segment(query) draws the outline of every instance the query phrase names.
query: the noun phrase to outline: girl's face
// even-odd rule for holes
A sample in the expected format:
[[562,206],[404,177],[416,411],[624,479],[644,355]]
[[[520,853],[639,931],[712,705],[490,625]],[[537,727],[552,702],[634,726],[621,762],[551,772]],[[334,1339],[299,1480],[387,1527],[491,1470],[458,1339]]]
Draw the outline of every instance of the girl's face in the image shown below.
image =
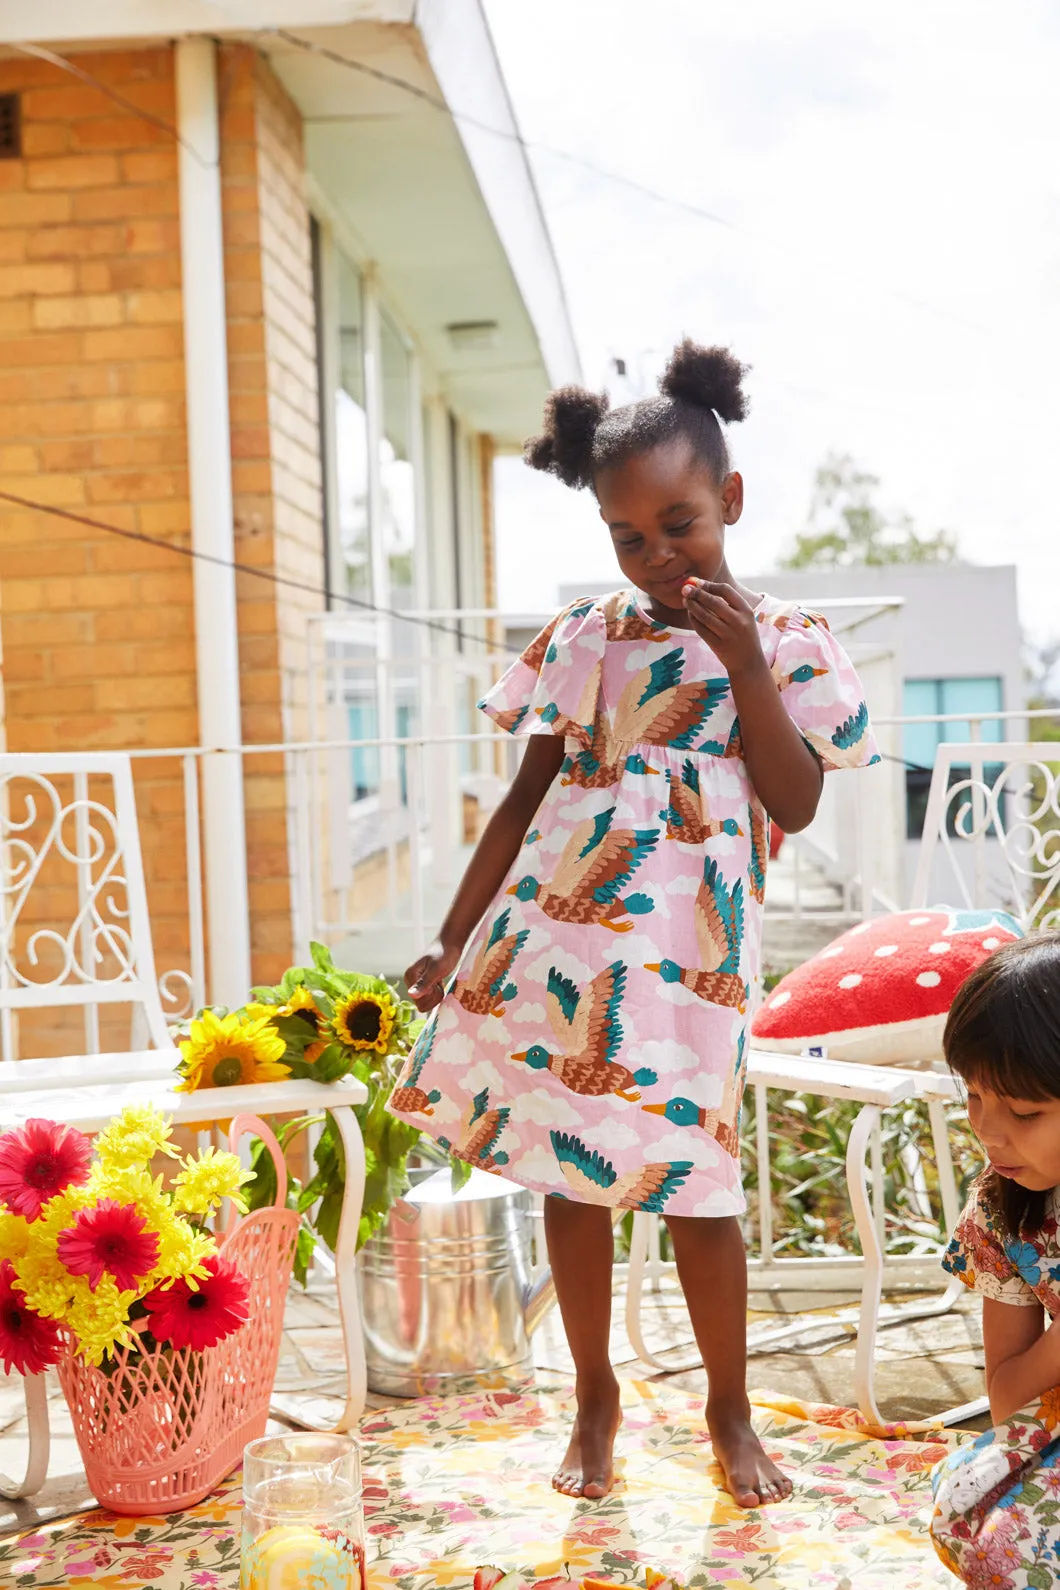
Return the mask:
[[969,1081],[966,1085],[969,1121],[996,1171],[1031,1190],[1046,1190],[1060,1184],[1060,1099],[1024,1100],[996,1093],[981,1083]]
[[739,520],[743,504],[743,482],[738,473],[730,473],[720,486],[695,458],[689,444],[681,439],[634,456],[624,463],[601,472],[594,483],[602,516],[610,531],[619,566],[628,580],[649,596],[653,610],[662,615],[685,616],[682,586],[690,575],[708,581],[732,582],[725,562],[724,527]]

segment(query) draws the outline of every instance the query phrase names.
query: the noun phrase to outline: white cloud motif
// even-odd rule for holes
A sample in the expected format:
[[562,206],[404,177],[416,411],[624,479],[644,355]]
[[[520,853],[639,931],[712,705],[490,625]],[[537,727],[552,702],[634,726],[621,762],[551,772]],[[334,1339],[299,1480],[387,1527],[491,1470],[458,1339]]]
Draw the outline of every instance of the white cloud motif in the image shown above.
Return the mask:
[[512,1011],[511,1018],[513,1025],[521,1025],[525,1024],[544,1025],[547,1021],[547,1014],[544,1005],[532,1002],[519,1003]]
[[548,946],[533,962],[528,963],[523,974],[547,986],[547,981],[550,969],[554,967],[559,973],[575,982],[580,989],[592,979],[593,974],[589,967],[566,949],[558,945]]
[[664,891],[667,895],[682,896],[693,896],[697,893],[703,878],[699,872],[689,870],[678,874],[667,883]]
[[520,1094],[511,1100],[512,1120],[517,1123],[530,1122],[537,1126],[549,1129],[579,1129],[583,1123],[580,1111],[566,1099],[543,1088]]

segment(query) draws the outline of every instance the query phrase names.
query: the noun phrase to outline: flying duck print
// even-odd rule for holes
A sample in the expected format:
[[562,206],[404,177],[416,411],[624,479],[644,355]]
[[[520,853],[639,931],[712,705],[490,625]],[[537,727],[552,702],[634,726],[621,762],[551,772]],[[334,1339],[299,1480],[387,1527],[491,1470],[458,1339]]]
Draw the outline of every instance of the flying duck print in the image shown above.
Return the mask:
[[626,988],[627,968],[622,962],[615,962],[594,978],[583,992],[553,967],[549,970],[546,1001],[550,1023],[560,1051],[553,1055],[540,1044],[510,1057],[535,1069],[550,1071],[562,1084],[576,1094],[596,1097],[614,1095],[631,1103],[640,1100],[639,1088],[656,1083],[657,1073],[647,1068],[631,1071],[613,1060],[624,1039],[619,1012]]
[[743,755],[742,738],[739,717],[735,716],[728,737],[724,745],[719,741],[715,740],[704,742],[700,750],[727,760],[742,759]]
[[394,1109],[405,1113],[433,1115],[433,1107],[441,1098],[441,1093],[436,1089],[426,1092],[418,1086],[420,1077],[433,1049],[437,1023],[433,1019],[422,1031],[407,1062],[407,1075],[393,1090],[390,1101]]
[[729,1123],[722,1121],[720,1109],[707,1109],[686,1098],[677,1096],[664,1103],[657,1103],[640,1106],[649,1113],[662,1116],[672,1124],[684,1127],[698,1127],[716,1140],[724,1151],[735,1157],[739,1149],[738,1134]]
[[489,1091],[486,1087],[475,1096],[462,1121],[460,1135],[456,1142],[440,1136],[436,1141],[454,1157],[486,1171],[508,1164],[509,1155],[505,1152],[495,1152],[496,1145],[509,1121],[511,1110],[506,1106],[491,1109],[489,1105]]
[[453,996],[471,1014],[503,1016],[506,1001],[515,997],[518,989],[507,980],[513,964],[529,935],[528,929],[509,935],[510,908],[502,912],[495,921],[487,939],[480,948],[466,978],[458,980],[453,986]]
[[668,768],[666,775],[669,791],[669,806],[658,815],[666,821],[666,839],[698,846],[710,838],[723,834],[733,837],[742,837],[742,831],[735,819],[714,820],[706,818],[698,770],[691,759],[685,759],[679,778]]
[[815,678],[824,677],[830,672],[827,668],[815,666],[809,662],[804,663],[786,671],[781,669],[778,661],[774,663],[772,673],[779,690],[783,691],[793,684],[804,684],[809,683]]
[[624,772],[640,775],[657,775],[661,770],[648,764],[641,753],[617,748],[613,740],[609,718],[605,710],[598,710],[594,719],[590,744],[576,754],[565,759],[561,768],[561,782],[564,787],[574,786],[585,788],[610,788],[619,782]]
[[660,1213],[673,1193],[682,1186],[694,1167],[692,1162],[650,1163],[620,1177],[610,1162],[575,1136],[551,1131],[551,1142],[563,1175],[578,1201],[622,1209]]
[[607,600],[604,607],[607,641],[666,642],[673,638],[671,632],[650,620],[640,612],[630,592],[618,592]]
[[663,1103],[641,1104],[645,1112],[661,1116],[675,1126],[699,1128],[715,1139],[726,1153],[735,1158],[740,1154],[738,1125],[733,1123],[733,1094],[742,1093],[743,1058],[746,1041],[745,1031],[741,1031],[733,1073],[726,1086],[725,1096],[720,1108],[706,1108],[685,1097],[676,1096]]
[[[592,740],[597,699],[602,668],[602,663],[599,659],[587,675],[578,701],[571,711],[565,713],[554,700],[534,709],[543,722],[551,727],[554,733],[578,740],[584,747],[588,747]],[[550,647],[545,661],[553,660],[554,647]]]
[[743,883],[739,879],[729,891],[721,876],[716,859],[708,857],[704,865],[704,876],[693,905],[693,920],[701,967],[697,969],[682,968],[670,959],[646,965],[645,969],[658,973],[668,983],[680,983],[708,1003],[734,1008],[742,1013],[746,1008],[748,989],[740,971],[744,916]]
[[[863,701],[852,715],[834,731],[828,740],[810,730],[803,736],[826,765],[836,767],[853,767],[861,764],[870,730],[867,704]],[[878,755],[872,758],[874,762],[879,760]]]
[[630,916],[647,914],[654,909],[652,900],[644,894],[621,895],[636,870],[658,844],[659,830],[611,829],[614,813],[614,807],[577,825],[566,842],[552,879],[544,884],[532,875],[525,876],[506,891],[525,902],[533,900],[552,919],[571,923],[600,925],[618,933],[632,928]]
[[767,870],[769,855],[769,820],[759,800],[753,797],[749,804],[749,814],[751,845],[749,868],[749,887],[752,898],[759,903],[764,902]]

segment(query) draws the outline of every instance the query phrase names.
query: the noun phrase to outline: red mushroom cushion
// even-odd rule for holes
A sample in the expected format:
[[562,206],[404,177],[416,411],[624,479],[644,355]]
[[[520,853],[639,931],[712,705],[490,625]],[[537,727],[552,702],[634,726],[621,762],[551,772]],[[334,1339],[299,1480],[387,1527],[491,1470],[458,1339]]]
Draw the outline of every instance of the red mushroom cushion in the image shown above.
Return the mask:
[[909,1064],[924,1063],[940,1055],[943,1027],[955,994],[968,975],[997,948],[1024,935],[1015,918],[1002,911],[963,912],[941,907],[892,914],[860,923],[785,977],[767,997],[752,1022],[752,1042],[756,1048],[794,1053],[820,1048],[831,1058],[871,1063]]

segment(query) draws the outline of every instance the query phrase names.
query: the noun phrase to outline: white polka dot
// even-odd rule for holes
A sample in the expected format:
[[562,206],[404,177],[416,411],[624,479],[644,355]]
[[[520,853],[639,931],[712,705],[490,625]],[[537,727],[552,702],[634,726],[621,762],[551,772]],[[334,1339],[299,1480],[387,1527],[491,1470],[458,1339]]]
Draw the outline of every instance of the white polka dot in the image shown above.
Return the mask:
[[885,958],[890,956],[898,951],[899,946],[895,944],[880,945],[873,953],[878,958]]
[[992,951],[1000,947],[1001,941],[995,937],[988,937],[982,941],[983,948]]
[[948,953],[950,949],[950,942],[940,940],[929,946],[929,954],[939,955]]
[[832,946],[821,951],[818,958],[825,959],[840,957],[844,952],[841,947]]
[[778,1008],[789,1002],[792,997],[790,991],[779,991],[769,1002],[769,1008],[774,1009]]
[[909,918],[909,925],[913,927],[917,927],[925,925],[930,921],[930,918],[926,916],[917,916]]
[[940,973],[933,971],[924,971],[917,975],[916,981],[919,986],[926,988],[932,988],[938,986],[941,981]]
[[855,926],[849,930],[850,936],[861,934],[868,931],[873,925],[870,921],[865,921]]
[[860,985],[863,979],[861,974],[853,973],[846,975],[839,980],[838,987],[842,989],[852,989]]

